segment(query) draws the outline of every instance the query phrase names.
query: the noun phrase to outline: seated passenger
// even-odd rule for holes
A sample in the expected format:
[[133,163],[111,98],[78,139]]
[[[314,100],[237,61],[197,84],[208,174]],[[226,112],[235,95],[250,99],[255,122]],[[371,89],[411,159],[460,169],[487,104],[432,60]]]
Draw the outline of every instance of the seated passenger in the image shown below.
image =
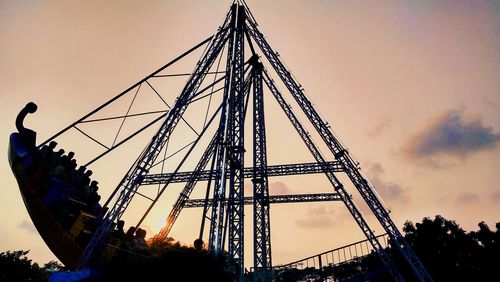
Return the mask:
[[70,183],[75,184],[77,183],[73,182],[73,175],[76,169],[77,165],[77,163],[75,159],[72,159],[69,164],[66,170],[65,177],[65,179]]
[[99,203],[101,196],[96,193],[92,193],[91,191],[91,195],[90,193],[87,204],[89,210],[92,214],[97,215],[101,208],[102,208]]
[[55,177],[61,180],[63,179],[65,172],[65,170],[63,166],[59,164],[58,164],[51,170],[50,175]]
[[57,151],[53,156],[53,163],[56,165],[60,164],[61,159],[65,152],[63,149],[61,149]]
[[69,152],[68,155],[63,155],[60,160],[60,164],[64,166],[65,168],[69,168],[71,165],[71,161],[72,161],[75,154],[74,152]]
[[125,239],[128,241],[132,242],[134,239],[135,227],[131,226],[127,231],[125,235]]
[[108,207],[102,207],[99,203],[98,208],[99,206],[99,210],[96,215],[97,222],[100,224],[104,218],[104,217],[106,214],[108,210]]
[[146,230],[139,228],[138,228],[135,234],[135,240],[134,238],[135,247],[141,249],[147,249],[148,246],[145,239],[146,235]]
[[45,162],[52,163],[53,159],[54,150],[57,145],[57,142],[53,141],[51,141],[48,145],[44,145],[40,150],[42,158]]
[[[94,214],[100,223],[103,217],[105,212],[103,207],[97,202],[97,204],[94,204],[96,205],[92,207],[92,214]],[[98,199],[100,199],[100,197],[98,194]]]
[[116,238],[121,240],[125,240],[124,223],[124,221],[123,220],[119,220],[117,223],[116,229],[112,232],[112,236]]
[[194,242],[194,248],[198,251],[204,250],[203,249],[205,244],[204,243],[202,239],[196,239]]
[[85,172],[86,168],[84,166],[80,166],[79,168],[72,173],[72,182],[75,183],[76,187],[81,191],[83,188],[82,184],[83,176]]
[[82,192],[81,190],[82,199],[87,201],[87,202],[89,206],[93,206],[96,199],[98,195],[97,190],[98,192],[98,185],[97,187],[98,182],[94,180],[89,184],[91,185],[86,185],[84,186]]
[[94,173],[90,170],[88,170],[84,173],[83,178],[81,183],[82,187],[84,187],[90,184],[90,176]]
[[92,193],[96,193],[96,195],[99,188],[98,185],[98,181],[94,180],[90,183],[90,192]]

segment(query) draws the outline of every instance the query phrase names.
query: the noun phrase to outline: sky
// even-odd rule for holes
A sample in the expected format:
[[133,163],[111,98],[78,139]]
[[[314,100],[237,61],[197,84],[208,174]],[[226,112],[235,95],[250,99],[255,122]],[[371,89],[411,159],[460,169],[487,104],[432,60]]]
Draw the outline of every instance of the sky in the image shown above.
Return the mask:
[[[316,108],[360,165],[362,171],[377,189],[397,226],[402,227],[406,219],[415,222],[438,214],[457,221],[465,230],[474,230],[483,219],[492,228],[500,219],[500,81],[500,5],[494,1],[384,1],[248,1],[248,4],[268,41],[303,87]],[[214,33],[222,23],[231,1],[4,1],[0,2],[0,95],[2,103],[0,130],[0,176],[3,194],[0,198],[0,251],[27,249],[36,261],[45,262],[55,258],[37,233],[27,213],[7,160],[8,135],[15,130],[14,120],[19,110],[30,100],[38,104],[38,112],[26,119],[27,126],[37,131],[40,142]],[[363,239],[363,235],[341,202],[273,205],[271,209],[273,264],[285,263]],[[268,164],[313,161],[305,147],[269,94],[265,92],[268,148]],[[154,133],[154,126],[124,147],[91,166],[104,199],[108,196]],[[323,175],[270,178],[270,194],[287,194],[331,192],[331,188]],[[183,210],[170,235],[189,245],[198,235],[201,210]],[[151,236],[160,229],[181,188],[175,185],[168,189],[143,226]],[[73,131],[59,141],[61,147],[75,152],[80,163],[95,155],[92,143]],[[132,111],[165,110],[165,106],[145,86]],[[174,102],[186,78],[155,83],[169,105]],[[203,123],[206,101],[201,101],[185,116],[199,131]],[[178,134],[173,137],[170,153],[193,139],[193,134],[182,122]],[[84,129],[107,141],[113,141],[115,122]],[[248,267],[252,264],[251,208],[247,206],[245,262]],[[138,199],[126,213],[127,225],[142,215],[145,202]],[[196,53],[184,62],[174,66],[171,73],[192,71],[200,53]],[[124,99],[106,114],[123,114],[131,100]],[[360,207],[378,235],[383,232],[361,202]],[[120,134],[121,139],[148,119],[138,119]],[[199,185],[191,198],[203,197],[204,185]],[[359,196],[353,187],[345,186],[359,203]],[[176,155],[164,169],[175,168]],[[251,126],[244,141],[251,146]],[[247,155],[245,161],[251,164],[251,156]],[[252,191],[248,180],[246,192]],[[187,164],[193,166],[196,162],[190,159]]]

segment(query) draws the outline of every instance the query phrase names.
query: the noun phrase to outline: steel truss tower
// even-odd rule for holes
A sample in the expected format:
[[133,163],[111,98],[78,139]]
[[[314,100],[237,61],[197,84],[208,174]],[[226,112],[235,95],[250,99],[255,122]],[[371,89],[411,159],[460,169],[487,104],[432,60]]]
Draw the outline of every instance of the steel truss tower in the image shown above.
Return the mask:
[[253,125],[254,129],[253,158],[253,203],[254,225],[254,274],[257,281],[269,281],[271,277],[272,264],[271,251],[269,204],[269,199],[266,148],[265,120],[264,116],[263,81],[262,75],[263,69],[263,65],[256,60],[254,55],[253,72],[253,108],[254,114]]
[[[164,184],[136,226],[139,226],[170,183],[181,182],[186,183],[172,210],[168,216],[166,226],[154,237],[161,240],[166,238],[183,208],[189,206],[189,198],[198,181],[207,181],[206,198],[203,202],[203,210],[199,238],[203,237],[206,220],[209,220],[208,247],[217,256],[227,247],[229,262],[228,269],[232,271],[238,281],[244,281],[244,204],[249,201],[253,204],[254,276],[255,281],[270,281],[272,277],[272,266],[270,225],[270,200],[268,188],[268,177],[279,175],[291,175],[313,173],[324,173],[334,189],[335,194],[303,196],[294,195],[295,199],[271,199],[275,202],[324,200],[339,200],[343,202],[385,265],[396,281],[404,281],[400,273],[382,246],[344,186],[334,173],[345,173],[391,239],[392,247],[399,251],[419,281],[432,281],[431,277],[403,237],[379,199],[374,188],[361,173],[359,168],[305,95],[302,88],[285,67],[277,53],[271,47],[257,27],[257,23],[244,1],[234,1],[221,27],[210,39],[204,52],[175,103],[162,121],[160,128],[118,185],[106,204],[110,208],[81,256],[81,265],[88,265],[101,250],[114,225],[122,216],[142,185]],[[215,61],[226,52],[226,61],[222,102],[215,113],[208,121],[174,172],[162,174],[150,174],[149,172],[190,104],[199,96],[201,86]],[[268,166],[267,161],[264,107],[264,85],[278,103],[316,161],[316,163],[279,165]],[[314,141],[280,91],[263,63],[265,58],[321,138],[332,157],[322,154]],[[219,117],[216,131],[193,172],[180,172],[180,168],[217,116]],[[245,148],[251,148],[244,144],[245,119],[251,95],[253,98],[253,167],[244,167]],[[251,178],[253,185],[253,198],[244,198],[244,178]],[[252,53],[245,59],[245,45]],[[259,48],[263,55],[259,56],[255,47]]]

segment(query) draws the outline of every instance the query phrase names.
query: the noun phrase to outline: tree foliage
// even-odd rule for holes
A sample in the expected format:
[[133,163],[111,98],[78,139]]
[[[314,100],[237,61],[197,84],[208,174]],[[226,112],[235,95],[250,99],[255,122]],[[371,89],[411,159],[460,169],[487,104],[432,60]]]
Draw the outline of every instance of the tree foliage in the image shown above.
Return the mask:
[[[455,221],[446,219],[438,215],[433,219],[426,217],[419,223],[414,224],[408,220],[404,225],[403,230],[405,238],[430,273],[435,281],[500,281],[500,222],[496,224],[496,231],[492,231],[484,221],[478,224],[479,230],[470,232],[463,230]],[[277,281],[321,281],[321,277],[330,276],[340,280],[347,279],[358,281],[389,281],[387,272],[376,255],[373,253],[367,256],[355,259],[339,265],[324,267],[322,272],[310,267],[303,270],[293,269],[278,271]],[[413,275],[409,267],[398,252],[387,249],[388,253],[393,259],[407,281],[414,281]]]
[[420,223],[406,222],[403,229],[405,233],[405,237],[422,261],[436,281],[500,281],[500,222],[496,224],[496,232],[491,230],[485,222],[479,222],[479,231],[465,232],[454,220],[447,220],[438,214],[433,220],[427,217]]
[[91,279],[93,281],[150,281],[161,280],[184,281],[232,281],[230,273],[225,270],[226,263],[225,256],[215,257],[206,248],[195,248],[182,245],[180,242],[176,242],[169,237],[167,240],[161,240],[150,242],[150,257],[146,258],[140,258],[128,255],[120,256],[105,266],[100,275]]
[[64,268],[62,265],[55,261],[50,261],[41,268],[37,263],[33,263],[32,260],[27,258],[28,251],[18,250],[20,251],[8,251],[0,253],[0,281],[12,282],[29,281],[47,281],[50,272],[63,270]]
[[[404,224],[403,230],[405,238],[419,257],[435,281],[500,281],[500,222],[496,224],[496,231],[491,230],[485,222],[479,222],[477,231],[466,232],[456,222],[437,215],[434,219],[426,218],[415,224],[409,221]],[[161,278],[183,281],[231,281],[232,277],[225,267],[226,263],[225,255],[216,258],[204,247],[203,242],[195,242],[196,248],[184,246],[170,238],[166,240],[150,242],[150,251],[147,256],[139,257],[135,255],[121,255],[100,269],[99,275],[92,277],[91,281],[152,281]],[[276,274],[276,281],[321,281],[327,276],[355,281],[390,281],[389,275],[376,255],[372,254],[333,266],[325,266],[321,272],[313,268],[280,270]],[[0,281],[47,281],[50,272],[64,270],[59,263],[52,261],[41,267],[26,257],[29,251],[9,251],[0,253]],[[399,254],[387,249],[388,253],[395,261],[407,281],[413,281],[413,276],[409,268]]]

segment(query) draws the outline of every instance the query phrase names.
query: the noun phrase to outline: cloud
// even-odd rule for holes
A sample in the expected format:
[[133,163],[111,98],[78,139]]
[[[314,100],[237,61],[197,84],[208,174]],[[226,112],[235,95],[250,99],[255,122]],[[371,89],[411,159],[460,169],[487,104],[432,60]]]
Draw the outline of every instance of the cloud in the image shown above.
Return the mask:
[[298,219],[294,222],[299,228],[310,229],[319,229],[330,228],[336,225],[340,224],[349,217],[345,209],[339,210],[335,207],[317,206],[319,207],[309,208],[304,218]]
[[408,189],[404,188],[400,185],[390,181],[384,180],[383,178],[385,170],[380,163],[373,163],[368,165],[367,173],[369,177],[370,182],[372,183],[376,190],[384,200],[389,200],[390,202],[394,202],[399,201],[408,202]]
[[454,158],[464,159],[473,153],[483,150],[490,150],[495,148],[500,140],[500,134],[494,132],[493,128],[489,126],[485,126],[480,118],[464,120],[464,110],[450,110],[430,120],[429,120],[423,129],[408,140],[402,147],[402,152],[408,159],[415,160],[429,160],[439,166],[439,161],[438,157],[446,156]]
[[482,97],[482,102],[486,105],[492,108],[497,109],[500,104],[500,103],[497,102],[487,98],[486,97]]
[[32,222],[26,221],[28,220],[23,220],[22,222],[17,225],[17,228],[26,230],[27,231],[30,233],[35,234],[37,233],[37,231],[35,227]]
[[291,191],[287,185],[285,183],[277,181],[278,182],[271,182],[269,185],[269,191],[270,195],[283,195],[290,194],[291,192]]
[[390,118],[386,117],[380,121],[374,125],[374,126],[365,130],[365,134],[368,136],[373,138],[376,137],[380,136],[384,131],[391,127],[392,123],[392,121]]
[[492,193],[491,192],[490,199],[493,201],[497,203],[500,203],[500,191],[496,191]]
[[313,229],[317,229],[328,228],[332,226],[333,226],[334,222],[332,218],[325,216],[319,216],[317,217],[310,218],[304,219],[297,219],[296,221],[296,225],[300,228]]
[[319,216],[327,215],[334,212],[327,210],[327,208],[323,206],[321,206],[317,207],[309,208],[308,212],[306,213],[310,216]]
[[459,205],[463,205],[472,204],[476,203],[480,201],[480,199],[479,195],[471,192],[463,192],[456,196],[455,200],[455,204]]

